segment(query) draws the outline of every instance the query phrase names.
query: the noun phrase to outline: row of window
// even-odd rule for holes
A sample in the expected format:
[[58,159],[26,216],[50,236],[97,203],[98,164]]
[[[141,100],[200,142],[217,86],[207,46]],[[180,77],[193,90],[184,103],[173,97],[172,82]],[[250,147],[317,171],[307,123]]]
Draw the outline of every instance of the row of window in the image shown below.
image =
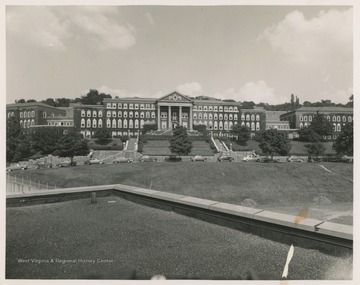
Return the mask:
[[[327,120],[330,121],[336,122],[341,122],[341,116],[332,116],[332,117],[328,115],[327,117],[326,115]],[[310,115],[308,116],[304,115],[306,116],[300,116],[300,121],[307,121],[311,122],[314,116]],[[352,116],[347,116],[349,117],[343,116],[342,117],[342,121],[345,122],[348,120],[348,122],[352,122]]]
[[254,122],[249,123],[251,122],[241,122],[241,126],[246,126],[246,127],[251,129],[251,131],[259,131],[260,129],[260,123],[258,122],[254,123]]
[[29,119],[27,120],[20,120],[20,126],[24,128],[29,128],[29,127],[34,125],[35,123],[34,119]]
[[144,109],[155,109],[155,104],[146,104],[128,103],[107,103],[106,106],[107,109]]
[[20,112],[20,118],[26,118],[35,117],[35,111],[23,111],[25,112]]
[[[130,120],[124,119],[107,119],[106,122],[106,127],[109,128],[134,128],[138,129],[139,128],[143,128],[145,121],[136,119],[135,120],[129,119]],[[84,128],[84,127],[91,128],[101,128],[103,127],[103,123],[102,119],[90,119],[84,120],[86,119],[81,119],[81,127]]]
[[195,105],[193,108],[193,110],[198,111],[216,111],[223,112],[221,111],[228,112],[238,112],[238,107],[236,106],[213,106],[199,105]]
[[[168,112],[161,112],[160,117],[162,119],[167,119],[168,117]],[[175,112],[173,112],[172,116],[172,120],[177,120],[178,118],[178,114]],[[182,113],[182,119],[188,119],[188,113]]]
[[[107,111],[106,113],[106,117],[122,117],[127,118],[127,117],[131,118],[135,117],[136,118],[155,118],[156,116],[155,112],[154,111],[150,112],[151,111],[144,112],[140,112],[134,111],[136,112],[130,111]],[[102,109],[98,111],[94,110],[93,111],[89,110],[86,113],[85,110],[81,110],[81,117],[102,117],[103,115]]]
[[256,114],[258,115],[250,114],[252,115],[248,114],[241,114],[241,120],[244,121],[242,120],[251,121],[249,120],[254,121],[260,121],[260,115]]
[[205,113],[194,113],[193,116],[194,119],[208,119],[213,120],[211,119],[218,120],[216,119],[223,120],[236,120],[238,119],[238,115],[236,114],[229,114]]
[[[341,132],[341,124],[339,123],[333,123],[333,130],[336,131]],[[309,124],[305,122],[306,123],[300,123],[300,129],[305,128],[303,127],[308,127],[309,125]],[[343,125],[345,125],[344,122]]]
[[53,126],[73,126],[73,122],[55,122],[51,121],[51,123],[49,120],[48,125]]

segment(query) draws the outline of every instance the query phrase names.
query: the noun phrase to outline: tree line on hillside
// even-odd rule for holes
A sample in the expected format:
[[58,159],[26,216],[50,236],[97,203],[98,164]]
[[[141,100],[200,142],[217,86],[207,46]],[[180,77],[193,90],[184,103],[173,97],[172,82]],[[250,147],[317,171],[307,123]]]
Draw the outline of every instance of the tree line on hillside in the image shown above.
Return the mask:
[[17,162],[27,158],[37,153],[44,155],[50,154],[61,157],[69,157],[73,162],[73,157],[87,155],[90,151],[86,140],[81,133],[75,130],[69,130],[64,134],[64,130],[56,127],[50,128],[46,127],[33,129],[27,133],[23,132],[18,119],[14,117],[10,117],[7,121],[6,130],[6,160],[9,162]]
[[[257,104],[252,101],[246,101],[240,102],[243,109],[252,109],[255,107],[262,107],[266,110],[273,111],[290,111],[298,108],[303,106],[306,107],[327,107],[331,106],[344,107],[353,107],[353,95],[349,96],[349,101],[345,104],[335,103],[328,99],[323,100],[313,103],[308,101],[304,101],[301,105],[299,98],[291,93],[290,102],[284,102],[286,103],[272,105],[267,103],[261,102]],[[104,98],[112,98],[111,94],[100,93],[95,89],[90,89],[88,93],[78,98],[73,99],[65,98],[48,98],[39,102],[41,102],[55,107],[69,107],[70,103],[80,103],[86,105],[101,105]],[[15,100],[16,103],[28,103],[37,102],[36,100],[32,99],[27,100],[23,99]],[[222,102],[236,102],[235,100],[231,99],[223,99]]]

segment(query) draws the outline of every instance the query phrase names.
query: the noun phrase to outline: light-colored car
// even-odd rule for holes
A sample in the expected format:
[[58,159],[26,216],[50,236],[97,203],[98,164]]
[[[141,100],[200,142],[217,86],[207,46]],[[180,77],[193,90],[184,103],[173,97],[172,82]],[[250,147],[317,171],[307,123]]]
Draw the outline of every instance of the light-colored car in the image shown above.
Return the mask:
[[302,158],[300,158],[294,155],[290,156],[288,159],[287,157],[287,162],[304,162],[306,161]]
[[27,170],[28,166],[23,164],[14,164],[16,165],[12,165],[6,168],[6,171],[10,171],[23,170]]
[[259,162],[261,158],[259,157],[261,156],[255,155],[248,155],[242,158],[243,163],[244,162],[255,161]]
[[195,162],[196,161],[201,161],[206,162],[207,160],[207,158],[203,156],[199,155],[195,155],[194,157],[191,157],[191,161]]
[[121,157],[119,158],[114,160],[113,163],[131,163],[132,161],[132,159],[123,157]]
[[218,161],[221,162],[226,161],[233,162],[234,160],[234,158],[230,156],[224,155],[220,155],[222,156],[218,157]]
[[139,161],[142,162],[156,162],[157,160],[157,158],[147,155],[144,155],[140,157]]
[[343,156],[342,156],[341,160],[346,163],[353,163],[354,160],[353,157],[350,157],[346,155],[345,155]]
[[88,165],[97,164],[102,164],[106,163],[102,160],[100,160],[96,158],[94,159],[87,160],[83,163]]
[[52,168],[52,163],[39,162],[37,163],[36,163],[34,167],[35,169],[46,168]]

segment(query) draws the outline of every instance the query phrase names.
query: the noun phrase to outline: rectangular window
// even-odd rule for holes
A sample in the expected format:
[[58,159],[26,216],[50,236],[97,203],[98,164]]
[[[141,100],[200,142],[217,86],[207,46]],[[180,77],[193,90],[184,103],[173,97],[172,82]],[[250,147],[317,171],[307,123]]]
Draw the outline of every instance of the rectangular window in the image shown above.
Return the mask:
[[126,103],[124,103],[123,106],[124,109],[127,109],[128,108],[128,104]]
[[140,104],[140,109],[144,109],[144,104]]
[[121,109],[122,107],[122,103],[118,103],[118,109]]
[[112,108],[115,109],[116,109],[116,103],[112,103]]
[[110,109],[111,109],[111,103],[107,103],[107,108]]
[[135,104],[135,109],[139,109],[139,104]]
[[133,104],[131,102],[129,105],[129,109],[133,109]]

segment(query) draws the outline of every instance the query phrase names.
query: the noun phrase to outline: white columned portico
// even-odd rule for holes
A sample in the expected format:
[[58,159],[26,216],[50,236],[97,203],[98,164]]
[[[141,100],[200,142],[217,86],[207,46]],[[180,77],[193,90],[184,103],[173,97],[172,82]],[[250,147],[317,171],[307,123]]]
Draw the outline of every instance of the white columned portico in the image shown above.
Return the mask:
[[182,106],[179,106],[179,125],[182,126]]
[[168,128],[171,129],[172,129],[171,118],[171,106],[168,106]]
[[157,115],[157,128],[160,129],[161,129],[160,114],[161,116],[160,111],[160,107],[158,104]]
[[192,130],[193,130],[193,117],[192,106],[190,106],[189,110],[190,108],[189,121],[189,125],[190,123],[189,129]]

